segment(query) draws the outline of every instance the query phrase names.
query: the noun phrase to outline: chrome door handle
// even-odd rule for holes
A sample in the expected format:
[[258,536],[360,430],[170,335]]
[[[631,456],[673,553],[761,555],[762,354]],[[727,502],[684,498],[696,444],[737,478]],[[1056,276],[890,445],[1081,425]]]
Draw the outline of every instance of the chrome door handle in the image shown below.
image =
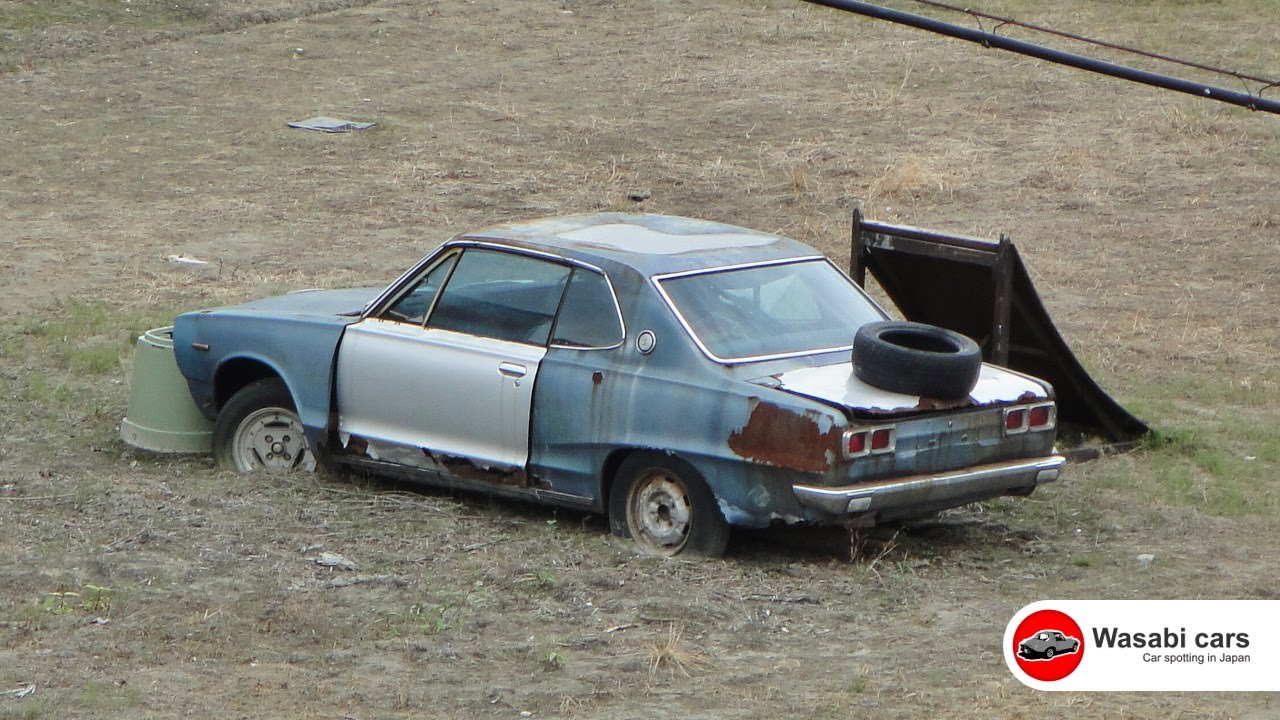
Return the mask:
[[508,377],[517,378],[524,377],[527,373],[527,368],[520,364],[508,362],[503,362],[499,364],[498,369],[501,374]]

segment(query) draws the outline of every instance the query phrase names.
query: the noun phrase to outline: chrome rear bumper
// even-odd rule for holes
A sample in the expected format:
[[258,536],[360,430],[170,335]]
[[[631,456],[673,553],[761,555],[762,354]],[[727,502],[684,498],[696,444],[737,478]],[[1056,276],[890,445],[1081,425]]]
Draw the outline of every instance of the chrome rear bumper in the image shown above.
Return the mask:
[[1038,485],[1056,480],[1066,460],[1063,456],[1054,455],[1042,458],[997,463],[944,473],[911,476],[847,486],[832,487],[796,485],[794,490],[800,503],[806,507],[834,514],[910,515],[914,511],[929,512],[1020,491],[1028,492]]

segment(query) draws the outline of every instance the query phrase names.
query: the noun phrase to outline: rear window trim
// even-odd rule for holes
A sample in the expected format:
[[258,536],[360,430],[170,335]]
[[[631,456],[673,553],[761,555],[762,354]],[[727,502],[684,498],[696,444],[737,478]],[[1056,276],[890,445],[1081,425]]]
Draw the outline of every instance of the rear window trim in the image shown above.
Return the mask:
[[664,281],[711,274],[818,261],[822,261],[834,269],[886,319],[888,315],[844,272],[828,258],[822,255],[809,255],[765,261],[746,263],[661,274],[652,276],[651,282],[668,308],[674,315],[687,334],[703,354],[712,361],[727,366],[813,356],[841,352],[851,352],[852,344],[784,353],[725,358],[717,355],[706,346],[662,285]]

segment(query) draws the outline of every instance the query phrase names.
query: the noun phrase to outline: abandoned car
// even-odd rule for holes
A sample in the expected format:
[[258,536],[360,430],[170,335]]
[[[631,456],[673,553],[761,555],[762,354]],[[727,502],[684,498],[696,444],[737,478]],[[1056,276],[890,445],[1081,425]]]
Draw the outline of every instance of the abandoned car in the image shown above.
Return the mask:
[[349,465],[375,474],[607,513],[612,530],[656,554],[723,553],[731,526],[894,522],[1000,495],[1022,495],[1057,477],[1065,460],[1054,453],[1056,411],[1051,387],[1037,379],[983,363],[974,341],[941,328],[892,320],[836,265],[809,246],[779,236],[712,222],[658,215],[603,213],[505,224],[459,235],[441,245],[385,289],[313,290],[178,316],[172,332],[177,365],[201,414],[213,421],[213,450],[220,460],[248,473]]

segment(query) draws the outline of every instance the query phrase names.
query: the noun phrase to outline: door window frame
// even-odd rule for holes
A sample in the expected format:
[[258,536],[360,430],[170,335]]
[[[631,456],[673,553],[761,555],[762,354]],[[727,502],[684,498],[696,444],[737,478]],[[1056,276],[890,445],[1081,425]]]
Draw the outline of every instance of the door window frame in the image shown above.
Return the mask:
[[[386,312],[420,284],[428,274],[455,255],[461,255],[468,248],[484,249],[533,258],[595,273],[604,277],[620,332],[618,342],[609,345],[588,347],[555,343],[543,343],[543,347],[581,351],[612,350],[625,344],[627,333],[626,324],[612,279],[602,268],[582,261],[535,250],[470,239],[445,243],[435,252],[428,255],[404,273],[366,307],[362,319],[375,319],[393,322],[403,322],[385,317]],[[460,259],[455,258],[426,312],[422,323],[406,323],[409,325],[431,329],[430,320],[439,299],[446,290]],[[562,292],[553,323],[552,338],[572,280],[570,276]]]

